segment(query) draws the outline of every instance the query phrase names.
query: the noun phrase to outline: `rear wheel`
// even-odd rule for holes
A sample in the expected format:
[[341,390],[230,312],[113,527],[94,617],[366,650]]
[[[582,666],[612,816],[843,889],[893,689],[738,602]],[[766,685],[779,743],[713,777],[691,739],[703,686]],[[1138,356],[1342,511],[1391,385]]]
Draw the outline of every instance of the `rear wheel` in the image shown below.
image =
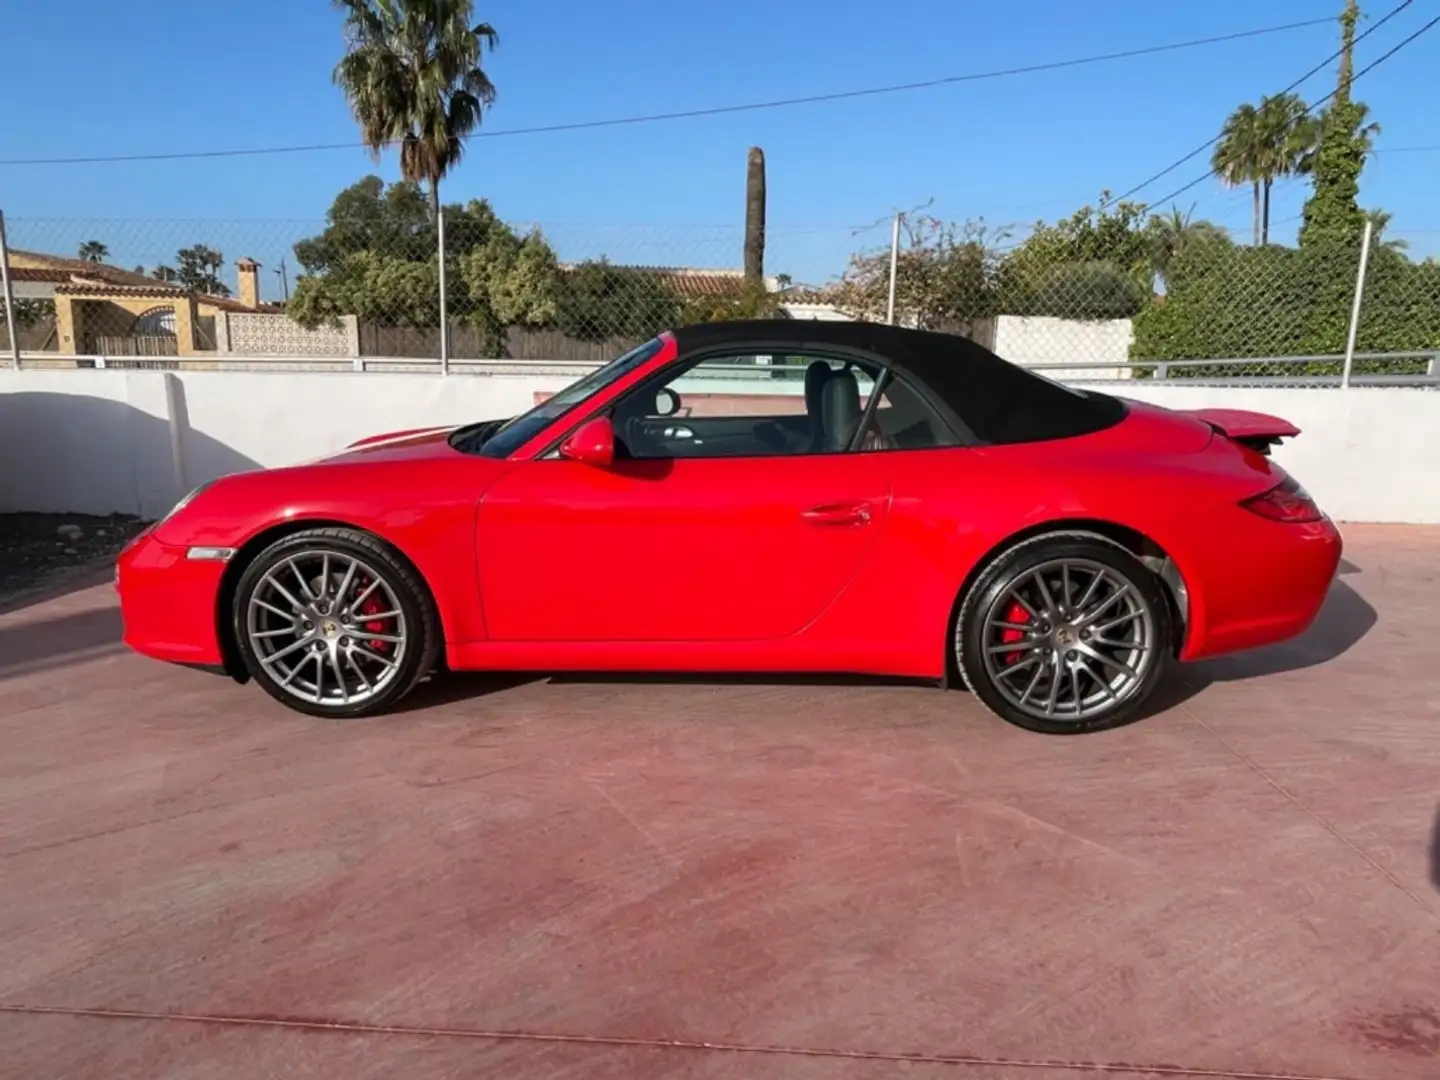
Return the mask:
[[434,667],[438,648],[435,614],[429,593],[414,571],[386,545],[371,535],[351,529],[324,528],[291,534],[262,551],[243,573],[237,587],[233,616],[235,635],[247,670],[270,695],[295,710],[318,716],[343,718],[377,714],[391,707]]
[[1009,722],[1042,733],[1074,733],[1112,728],[1130,720],[1151,694],[1163,671],[1171,637],[1170,613],[1158,579],[1126,550],[1096,534],[1062,533],[1033,538],[1007,550],[986,567],[966,597],[956,624],[955,657],[966,684],[987,707]]

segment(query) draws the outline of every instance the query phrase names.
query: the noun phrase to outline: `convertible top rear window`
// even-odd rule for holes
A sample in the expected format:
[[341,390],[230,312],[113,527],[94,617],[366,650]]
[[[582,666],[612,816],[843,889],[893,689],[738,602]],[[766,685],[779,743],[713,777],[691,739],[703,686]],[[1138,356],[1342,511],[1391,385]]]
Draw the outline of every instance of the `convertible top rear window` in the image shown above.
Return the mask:
[[952,410],[980,442],[990,444],[1022,443],[1073,437],[1100,431],[1121,421],[1127,412],[1124,403],[1111,396],[1069,387],[1005,361],[967,340],[953,337],[952,356],[943,347],[912,360],[907,366]]

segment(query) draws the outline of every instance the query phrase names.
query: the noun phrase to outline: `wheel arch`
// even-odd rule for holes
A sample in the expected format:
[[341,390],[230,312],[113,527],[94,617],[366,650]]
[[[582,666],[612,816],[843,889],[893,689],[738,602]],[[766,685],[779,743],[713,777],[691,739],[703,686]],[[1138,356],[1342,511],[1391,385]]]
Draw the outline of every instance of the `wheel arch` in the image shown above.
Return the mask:
[[440,655],[443,659],[445,637],[442,617],[432,587],[411,557],[391,538],[356,523],[333,517],[291,519],[266,527],[247,539],[227,561],[217,592],[214,619],[225,673],[240,683],[248,682],[250,676],[242,660],[231,614],[237,587],[246,569],[263,550],[285,537],[314,529],[339,528],[365,533],[384,543],[413,573],[428,593],[438,621],[441,639]]
[[966,598],[980,576],[993,561],[1011,548],[1050,534],[1089,533],[1120,547],[1135,557],[1161,581],[1163,594],[1170,609],[1172,632],[1171,651],[1178,656],[1187,637],[1190,617],[1190,591],[1178,566],[1169,552],[1150,536],[1140,530],[1109,520],[1094,518],[1061,518],[1033,524],[1008,535],[993,545],[973,564],[956,592],[950,613],[942,646],[945,651],[945,682],[947,686],[958,677],[953,642],[957,621]]

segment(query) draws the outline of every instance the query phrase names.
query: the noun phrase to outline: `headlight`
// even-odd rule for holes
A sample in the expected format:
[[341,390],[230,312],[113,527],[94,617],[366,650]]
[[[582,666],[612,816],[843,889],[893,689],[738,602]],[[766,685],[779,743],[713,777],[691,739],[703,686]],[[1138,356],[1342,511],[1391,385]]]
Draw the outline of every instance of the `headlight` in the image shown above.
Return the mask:
[[196,487],[178,501],[156,524],[162,523],[168,520],[183,509],[199,494],[209,486],[211,482],[206,482]]

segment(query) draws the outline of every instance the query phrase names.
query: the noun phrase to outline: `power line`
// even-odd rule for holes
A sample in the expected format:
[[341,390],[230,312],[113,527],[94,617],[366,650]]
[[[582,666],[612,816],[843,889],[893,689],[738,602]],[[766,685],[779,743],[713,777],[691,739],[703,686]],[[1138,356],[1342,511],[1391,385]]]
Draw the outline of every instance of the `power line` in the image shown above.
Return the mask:
[[[1123,201],[1212,147],[1220,140],[1221,135],[1217,134],[1208,141],[1115,198],[1113,202]],[[1320,62],[1278,93],[1283,94],[1289,93],[1340,57],[1344,51],[1343,47]],[[1355,44],[1363,40],[1410,5],[1414,0],[1404,0],[1355,39]],[[1146,205],[1153,205],[1167,200],[1161,199]],[[1179,189],[1176,195],[1189,188]],[[1320,20],[1327,23],[1331,20]]]
[[[1364,75],[1394,55],[1403,48],[1440,23],[1440,16],[1436,16],[1351,77],[1347,88]],[[1147,204],[1147,208],[1166,202],[1192,188],[1216,174],[1218,170],[1212,167],[1206,173],[1159,199]],[[1340,87],[1337,88],[1308,106],[1304,111],[1307,115],[1339,94]]]
[[[470,138],[502,138],[651,123],[854,99],[1071,68],[1281,33],[1331,22],[1328,17],[1209,37],[1057,61],[893,85],[740,104],[595,120],[476,132]],[[363,143],[348,142],[276,147],[58,158],[0,159],[0,166],[15,166],[116,163],[286,154],[363,148]]]

